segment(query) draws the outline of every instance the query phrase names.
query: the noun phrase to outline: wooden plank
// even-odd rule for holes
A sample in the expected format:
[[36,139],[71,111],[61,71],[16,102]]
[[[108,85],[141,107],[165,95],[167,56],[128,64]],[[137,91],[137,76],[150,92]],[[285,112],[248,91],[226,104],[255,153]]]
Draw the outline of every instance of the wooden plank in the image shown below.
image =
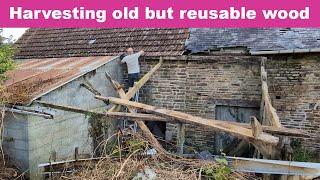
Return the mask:
[[[138,113],[134,114],[122,112],[115,112],[111,111],[105,112],[97,112],[89,110],[82,109],[78,107],[60,105],[39,101],[34,101],[35,103],[39,103],[44,105],[45,106],[66,111],[74,112],[77,113],[86,114],[90,113],[114,118],[127,117],[130,121],[139,120],[139,119],[145,121],[157,121],[175,123],[180,123],[170,118],[166,118],[154,115],[148,114],[144,114]],[[261,126],[263,131],[268,133],[287,136],[304,137],[308,137],[307,133],[301,130],[285,128],[279,128],[267,126]],[[229,122],[237,126],[240,126],[246,128],[251,129],[251,125],[243,123]],[[0,110],[3,109],[0,106]],[[6,108],[9,109],[11,108]]]
[[118,89],[123,88],[123,86],[118,82],[112,79],[112,78],[108,72],[105,73],[105,74],[107,78],[112,84],[115,90],[118,91]]
[[257,117],[252,116],[250,117],[251,121],[251,127],[252,133],[254,137],[259,137],[263,131],[262,130],[261,124],[259,122],[256,118]]
[[84,79],[84,82],[80,84],[80,86],[85,88],[91,92],[95,95],[101,95],[101,94],[88,80]]
[[177,137],[177,154],[182,155],[184,150],[185,134],[185,124],[181,123],[178,123],[177,126],[178,130]]
[[128,91],[123,99],[129,100],[129,99],[133,97],[140,88],[151,78],[152,74],[162,66],[163,62],[163,58],[161,57],[160,56],[160,60],[158,64],[154,67],[146,74],[136,83],[135,83],[133,87]]
[[262,90],[262,100],[264,103],[264,111],[263,124],[265,125],[269,125],[280,128],[282,127],[280,120],[277,114],[276,115],[276,111],[272,106],[268,91],[267,78],[267,73],[264,66],[265,62],[263,61],[262,60],[261,71]]
[[157,116],[149,114],[143,114],[139,113],[133,114],[134,113],[116,112],[96,112],[91,110],[87,110],[76,107],[66,106],[48,103],[40,101],[36,101],[34,102],[39,103],[46,107],[50,107],[56,109],[67,111],[84,114],[88,115],[89,114],[93,114],[105,117],[116,118],[126,118],[131,121],[141,120],[150,121],[157,121],[168,122],[168,120],[162,117]]
[[176,120],[183,123],[190,123],[195,124],[209,128],[212,128],[217,131],[221,131],[229,133],[239,138],[244,139],[253,143],[260,143],[274,146],[278,144],[279,138],[275,137],[263,132],[258,137],[254,137],[251,130],[246,128],[240,127],[230,123],[224,121],[220,121],[211,119],[207,119],[190,115],[185,113],[164,109],[159,109],[153,106],[148,105],[117,98],[110,97],[96,96],[97,99],[108,101],[111,103],[117,104],[129,107],[134,107],[138,108],[143,109],[148,112],[156,114],[162,116],[175,119]]
[[[305,131],[298,129],[284,128],[280,128],[269,126],[261,125],[263,132],[266,132],[271,134],[287,136],[304,137],[309,137]],[[251,130],[251,126],[250,124],[240,123],[233,122],[229,122],[229,123],[246,128],[250,128]]]
[[[162,57],[160,57],[160,62],[153,68],[142,78],[136,83],[135,82],[134,87],[131,88],[128,93],[124,93],[126,92],[121,88],[120,87],[115,90],[118,92],[120,98],[128,100],[133,97],[138,90],[149,80],[151,76],[156,70],[160,68],[163,63]],[[155,138],[143,121],[139,120],[137,123],[139,127],[142,131],[143,133],[151,144],[159,153],[163,153],[167,154],[168,152],[164,149],[162,147],[158,140]],[[115,112],[120,111],[121,107],[120,105],[116,105],[118,106],[113,106],[112,108],[107,111],[109,112]],[[128,112],[132,113],[136,113],[133,109],[128,107]],[[114,82],[110,76],[110,78],[111,82],[115,83]],[[117,85],[113,85],[116,87],[117,87]]]
[[[106,76],[112,83],[119,95],[119,97],[127,100],[131,99],[136,93],[150,78],[153,73],[160,68],[163,63],[163,57],[160,57],[160,60],[158,64],[154,67],[145,75],[136,83],[134,85],[126,94],[123,89],[117,85],[118,83],[113,80],[112,79],[109,74],[106,74]],[[116,105],[118,106],[114,106],[108,111],[111,112],[116,111],[120,111],[121,107],[120,105]],[[121,92],[121,96],[120,94]]]

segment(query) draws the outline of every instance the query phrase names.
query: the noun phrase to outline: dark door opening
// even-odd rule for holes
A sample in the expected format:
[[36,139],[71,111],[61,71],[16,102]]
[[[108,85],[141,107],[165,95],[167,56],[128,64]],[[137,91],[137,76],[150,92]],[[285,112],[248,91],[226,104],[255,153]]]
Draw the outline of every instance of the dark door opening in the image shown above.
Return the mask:
[[[260,117],[259,116],[259,108],[253,107],[248,107],[228,106],[222,106],[218,105],[220,106],[216,106],[216,119],[225,121],[243,123],[250,123],[250,116]],[[240,141],[236,138],[230,135],[222,133],[216,133],[215,136],[215,150],[218,155],[222,152],[227,153],[226,150],[230,150],[234,146],[236,142]]]

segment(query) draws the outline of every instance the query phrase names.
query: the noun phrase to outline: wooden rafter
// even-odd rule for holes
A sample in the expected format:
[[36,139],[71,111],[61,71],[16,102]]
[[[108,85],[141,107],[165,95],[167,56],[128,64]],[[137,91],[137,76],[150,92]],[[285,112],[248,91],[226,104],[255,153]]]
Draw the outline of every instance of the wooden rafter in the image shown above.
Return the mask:
[[[41,101],[34,101],[35,103],[39,103],[46,107],[67,111],[84,114],[94,114],[103,116],[112,117],[116,118],[125,117],[132,121],[140,119],[140,120],[147,121],[157,121],[175,123],[180,123],[172,119],[150,114],[133,113],[117,112],[98,112],[90,110],[86,110],[78,107],[70,106],[59,105]],[[267,126],[261,126],[263,132],[279,135],[291,136],[300,137],[308,137],[308,136],[304,131],[296,129],[283,128],[279,128]],[[251,129],[251,128],[250,124],[231,122],[227,122],[231,124],[232,124],[246,128]]]
[[267,79],[267,73],[265,69],[265,62],[266,61],[262,60],[261,67],[261,73],[262,91],[262,124],[266,125],[270,125],[274,127],[281,128],[282,126],[279,118],[276,112],[271,103],[271,102],[268,90]]
[[143,114],[139,113],[133,114],[134,113],[116,112],[98,112],[90,110],[86,110],[81,108],[68,106],[59,105],[45,102],[41,101],[36,101],[34,102],[39,103],[46,107],[67,111],[84,114],[88,115],[89,114],[93,114],[98,115],[104,117],[117,118],[121,118],[121,119],[125,118],[131,121],[141,120],[150,121],[163,121],[167,122],[168,121],[164,118],[150,114]]
[[229,133],[242,139],[244,139],[254,144],[261,144],[275,146],[279,143],[279,138],[273,136],[269,134],[263,132],[257,137],[253,136],[252,130],[234,125],[224,121],[220,121],[211,119],[207,119],[190,115],[185,113],[164,109],[159,109],[153,106],[148,105],[141,103],[134,102],[122,99],[111,97],[96,96],[97,99],[108,101],[111,103],[117,104],[129,107],[133,107],[145,110],[145,111],[156,114],[162,116],[175,119],[176,120],[183,123],[190,123],[195,124],[209,128],[212,128],[217,131],[221,131]]
[[84,79],[84,82],[80,84],[80,86],[85,88],[91,92],[95,95],[101,95],[101,94],[90,82],[86,79]]
[[[118,93],[119,97],[123,99],[128,100],[133,97],[140,88],[149,80],[151,76],[156,70],[160,68],[163,63],[163,60],[161,56],[160,58],[160,62],[145,75],[136,83],[134,85],[126,94],[122,87],[120,87],[118,83],[111,78],[108,74],[106,74],[108,78],[112,83]],[[161,145],[158,141],[153,135],[143,121],[139,120],[140,121],[136,121],[139,127],[147,138],[151,144],[158,152],[167,153],[167,151],[163,149]],[[120,105],[117,105],[108,110],[108,112],[115,112],[120,111],[121,107]],[[129,113],[135,113],[134,109],[128,108]]]

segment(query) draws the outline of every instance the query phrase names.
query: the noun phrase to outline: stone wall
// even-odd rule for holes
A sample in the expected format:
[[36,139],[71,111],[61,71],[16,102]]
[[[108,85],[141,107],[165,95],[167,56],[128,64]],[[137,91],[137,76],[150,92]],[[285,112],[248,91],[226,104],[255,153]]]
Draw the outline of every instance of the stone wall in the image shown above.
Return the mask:
[[[164,65],[154,74],[149,82],[142,88],[141,101],[145,103],[165,108],[172,109],[208,118],[216,118],[215,106],[219,105],[224,105],[248,107],[255,107],[259,108],[261,96],[260,67],[260,57],[246,56],[213,56],[209,57],[203,56],[192,56],[188,57],[166,57]],[[320,101],[320,71],[319,58],[311,57],[305,57],[298,59],[292,59],[288,60],[279,58],[267,61],[268,79],[269,90],[272,101],[284,126],[289,127],[300,128],[308,131],[311,137],[303,140],[304,145],[314,150],[320,150],[319,133],[320,126],[319,113],[320,109],[319,105]],[[214,133],[210,130],[206,130],[189,124],[186,129],[186,145],[193,147],[197,150],[214,150]],[[157,59],[148,59],[141,62],[143,74],[147,72],[157,63]],[[166,139],[175,142],[176,126],[167,123]]]
[[268,74],[269,92],[274,106],[277,110],[283,125],[286,127],[292,127],[306,130],[310,138],[304,138],[303,143],[304,147],[318,151],[320,154],[320,109],[319,105],[320,101],[320,60],[319,56],[313,56],[309,55],[301,56],[297,56],[287,58],[289,57],[282,56],[273,58],[273,60],[268,60],[267,65]]
[[[26,129],[24,135],[20,135],[26,139],[27,145],[25,150],[26,154],[23,158],[23,162],[28,162],[29,164],[25,164],[24,168],[29,169],[31,179],[41,179],[42,177],[40,173],[42,169],[37,167],[40,163],[49,162],[53,151],[56,155],[56,161],[68,159],[73,159],[74,151],[77,146],[79,149],[79,154],[84,154],[91,155],[93,152],[93,140],[90,134],[91,125],[88,119],[90,117],[82,114],[73,113],[66,111],[51,109],[54,114],[54,119],[45,119],[40,117],[30,116],[24,116],[13,121],[12,118],[6,118],[6,124],[11,127],[7,127],[8,139],[10,135],[10,129],[17,127],[13,122],[21,121],[25,124],[21,125]],[[85,109],[105,109],[109,107],[103,102],[94,98],[94,95],[86,89],[80,86],[80,85],[85,77],[103,96],[116,96],[116,93],[111,84],[105,76],[106,70],[116,80],[120,82],[123,80],[123,71],[117,60],[112,60],[103,66],[56,89],[38,99],[45,102],[62,105],[79,107]],[[43,108],[39,103],[34,103],[30,106],[50,110],[50,108]],[[20,141],[19,137],[13,136],[15,144],[18,139]],[[13,158],[20,161],[20,160],[16,154]]]
[[[161,68],[154,74],[149,82],[142,88],[141,101],[156,106],[180,111],[207,118],[216,118],[215,105],[230,105],[255,107],[260,105],[256,102],[261,100],[260,65],[261,58],[257,57],[237,56],[239,57],[231,56],[200,57],[193,56],[188,58],[184,57],[176,58],[165,58],[165,62]],[[208,150],[213,151],[214,147],[214,132],[194,125],[188,125],[186,128],[186,145],[194,148],[197,150]],[[176,126],[167,123],[166,139],[170,141],[175,141]],[[142,62],[142,70],[144,73],[150,70],[158,61],[150,59]]]

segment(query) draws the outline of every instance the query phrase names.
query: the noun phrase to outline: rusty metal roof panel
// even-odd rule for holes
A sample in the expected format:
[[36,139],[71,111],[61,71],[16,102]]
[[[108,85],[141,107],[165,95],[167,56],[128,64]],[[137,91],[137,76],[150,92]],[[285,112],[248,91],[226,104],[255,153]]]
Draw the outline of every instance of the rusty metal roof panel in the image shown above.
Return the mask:
[[24,61],[24,63],[18,65],[17,69],[6,73],[10,77],[4,84],[10,97],[9,100],[10,103],[17,103],[26,104],[35,99],[85,74],[90,71],[94,70],[112,60],[118,58],[113,56],[97,56],[93,57],[81,57],[59,58],[35,59],[31,59]]

